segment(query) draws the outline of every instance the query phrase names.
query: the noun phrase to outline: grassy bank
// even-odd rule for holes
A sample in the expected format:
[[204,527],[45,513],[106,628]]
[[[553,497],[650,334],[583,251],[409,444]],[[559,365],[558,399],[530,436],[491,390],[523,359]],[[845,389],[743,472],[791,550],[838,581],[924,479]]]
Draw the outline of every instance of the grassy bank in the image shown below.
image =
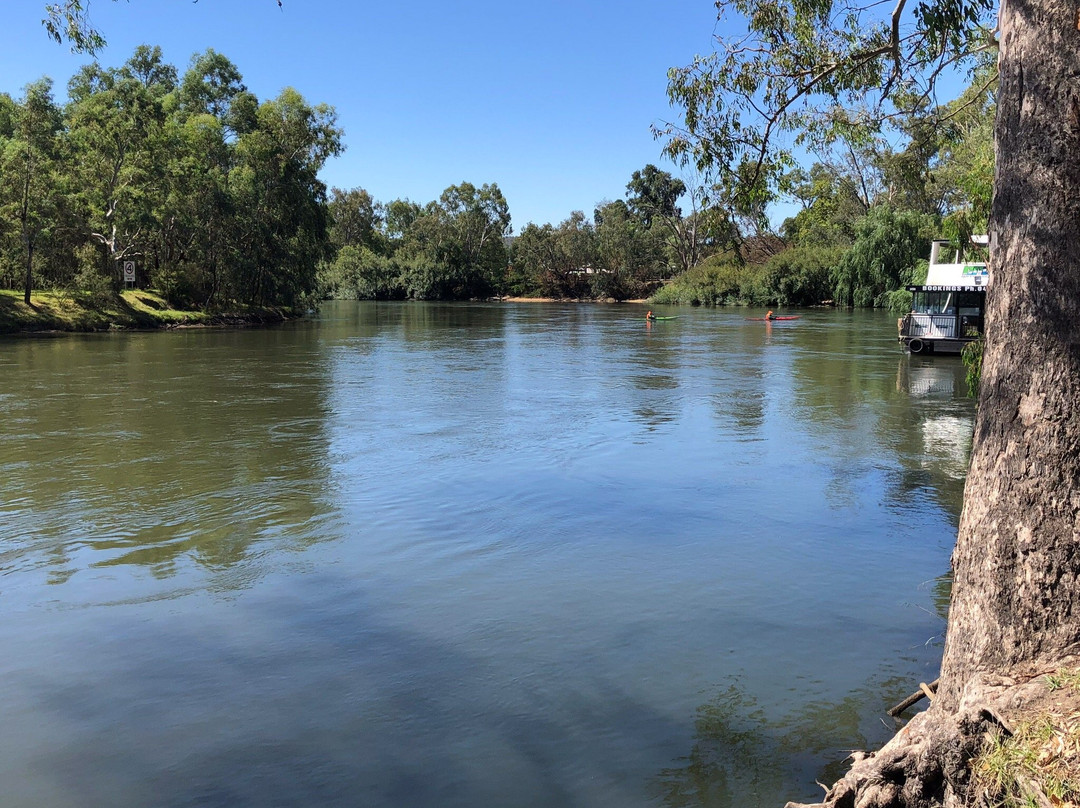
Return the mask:
[[240,325],[281,322],[295,315],[287,309],[264,307],[239,307],[219,312],[173,310],[162,297],[149,291],[133,290],[103,298],[83,293],[65,293],[43,292],[32,294],[29,307],[24,301],[22,293],[0,290],[0,333],[14,333],[44,331],[99,331],[123,329],[153,329],[185,326]]
[[1043,678],[1045,688],[1038,688],[1025,700],[1023,711],[1008,730],[1000,728],[989,736],[982,752],[972,763],[972,804],[976,808],[1069,808],[1080,804],[1080,671],[1064,669]]

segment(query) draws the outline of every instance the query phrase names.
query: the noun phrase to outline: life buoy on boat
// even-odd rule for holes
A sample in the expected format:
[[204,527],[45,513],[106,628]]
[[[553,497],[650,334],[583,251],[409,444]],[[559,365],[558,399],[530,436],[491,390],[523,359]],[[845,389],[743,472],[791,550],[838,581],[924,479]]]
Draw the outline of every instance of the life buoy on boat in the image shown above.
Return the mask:
[[926,346],[922,339],[918,338],[914,338],[909,341],[908,346],[909,349],[912,354],[921,354],[926,350]]

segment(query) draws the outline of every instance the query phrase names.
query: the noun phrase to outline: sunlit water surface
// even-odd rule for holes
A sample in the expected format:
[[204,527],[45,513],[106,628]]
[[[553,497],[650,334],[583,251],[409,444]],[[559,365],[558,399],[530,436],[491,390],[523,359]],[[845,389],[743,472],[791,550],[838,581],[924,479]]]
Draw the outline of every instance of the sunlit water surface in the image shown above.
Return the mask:
[[884,709],[936,675],[948,590],[947,577],[974,416],[959,360],[907,358],[896,346],[894,318],[878,313],[805,312],[799,321],[768,325],[731,310],[670,310],[678,319],[647,325],[638,306],[336,303],[312,320],[269,330],[214,330],[4,339],[0,346],[0,801],[2,808],[96,806],[773,806],[818,796],[849,750],[880,744],[894,728]]

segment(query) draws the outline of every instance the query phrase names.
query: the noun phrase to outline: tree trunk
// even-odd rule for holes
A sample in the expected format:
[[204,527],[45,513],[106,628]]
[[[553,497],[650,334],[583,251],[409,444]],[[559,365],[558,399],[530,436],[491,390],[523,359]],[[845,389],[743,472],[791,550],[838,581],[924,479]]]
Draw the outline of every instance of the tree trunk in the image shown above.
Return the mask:
[[24,302],[28,307],[31,303],[33,254],[34,249],[32,240],[26,239],[26,266],[24,290]]
[[992,276],[988,297],[986,344],[974,443],[953,567],[955,576],[937,709],[955,710],[972,678],[981,672],[1004,673],[1020,663],[1056,660],[1080,639],[1080,77],[1080,38],[1076,5],[1058,0],[1003,0],[1000,12],[1000,86],[996,127],[996,176],[990,228]]
[[874,808],[968,804],[969,758],[979,750],[987,724],[1000,723],[1005,707],[1026,701],[1011,690],[1063,664],[1079,665],[1080,657],[1065,661],[1080,641],[1080,158],[1080,34],[1076,6],[1059,0],[1003,0],[999,15],[1000,39],[995,191],[990,223],[992,283],[988,291],[986,344],[974,441],[953,565],[954,580],[940,684],[933,707],[913,719],[882,751],[859,761],[828,793],[822,806]]

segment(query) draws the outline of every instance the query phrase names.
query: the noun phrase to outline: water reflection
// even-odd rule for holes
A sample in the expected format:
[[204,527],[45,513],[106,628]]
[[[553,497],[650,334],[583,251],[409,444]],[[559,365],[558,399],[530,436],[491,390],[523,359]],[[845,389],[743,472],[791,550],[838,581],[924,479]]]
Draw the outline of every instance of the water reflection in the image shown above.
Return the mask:
[[849,748],[872,746],[885,731],[877,717],[918,681],[933,678],[948,595],[947,567],[962,481],[963,425],[974,404],[948,389],[949,365],[923,367],[897,351],[892,318],[819,311],[772,331],[737,312],[694,310],[647,330],[631,306],[353,303],[328,305],[322,318],[269,331],[115,335],[0,343],[0,603],[1,778],[12,805],[108,804],[325,805],[760,805],[815,795],[814,778],[829,779]]
[[866,722],[867,704],[874,705],[883,716],[893,694],[903,693],[904,682],[895,679],[870,682],[837,702],[812,702],[789,714],[770,719],[769,710],[740,683],[733,683],[699,708],[694,723],[694,743],[688,755],[679,761],[680,765],[665,769],[653,780],[657,798],[668,808],[753,808],[782,805],[791,800],[810,802],[823,796],[815,783],[832,784],[847,770],[849,753],[881,744],[897,727]]
[[906,356],[897,361],[896,390],[912,404],[910,411],[918,431],[918,451],[902,453],[897,459],[904,468],[893,480],[893,491],[897,500],[911,498],[923,502],[930,498],[954,515],[954,523],[958,523],[973,436],[974,416],[974,401],[967,397],[966,370],[957,357],[916,357]]
[[943,625],[947,620],[951,596],[952,574],[951,569],[949,572],[936,578],[932,584],[932,592],[935,611],[941,620]]
[[[189,563],[215,573],[246,561],[261,541],[300,548],[318,539],[330,509],[326,495],[326,365],[318,350],[300,349],[276,331],[261,332],[109,335],[63,340],[22,340],[6,345],[5,398],[0,404],[0,420],[18,425],[20,438],[4,440],[0,453],[0,474],[5,492],[0,509],[5,528],[0,567],[5,573],[46,567],[48,584],[68,583],[81,569],[139,565],[161,579],[173,577]],[[225,586],[250,585],[242,576],[217,576]],[[272,366],[262,361],[268,350],[277,353]]]

